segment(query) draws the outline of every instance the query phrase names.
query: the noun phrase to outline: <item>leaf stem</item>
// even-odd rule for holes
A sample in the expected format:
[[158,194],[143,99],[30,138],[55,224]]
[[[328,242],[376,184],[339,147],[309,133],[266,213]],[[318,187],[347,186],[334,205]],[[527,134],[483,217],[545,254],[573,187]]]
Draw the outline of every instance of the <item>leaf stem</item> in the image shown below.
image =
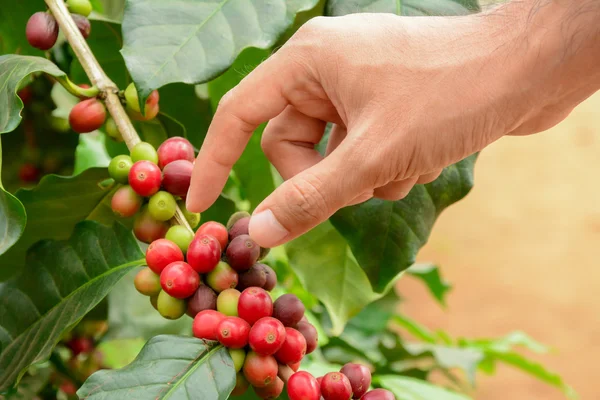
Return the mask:
[[67,91],[77,97],[92,98],[98,96],[99,92],[100,92],[98,88],[94,86],[90,88],[83,88],[73,83],[67,76],[66,76],[56,78],[56,81],[62,85]]
[[[99,90],[99,96],[104,99],[106,107],[114,120],[128,148],[130,149],[141,141],[133,125],[124,108],[118,95],[119,90],[115,83],[111,81],[102,68],[73,20],[64,0],[44,0],[58,23],[60,28],[93,85]],[[180,208],[177,206],[176,214],[171,221],[172,224],[180,224],[192,231],[190,226]]]

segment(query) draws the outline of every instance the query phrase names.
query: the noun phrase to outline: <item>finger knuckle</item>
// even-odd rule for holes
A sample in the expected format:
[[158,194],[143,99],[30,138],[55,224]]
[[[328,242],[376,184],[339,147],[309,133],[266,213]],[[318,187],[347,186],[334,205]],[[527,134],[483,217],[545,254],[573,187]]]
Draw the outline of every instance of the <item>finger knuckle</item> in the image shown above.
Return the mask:
[[307,220],[311,223],[318,223],[325,216],[329,215],[329,203],[322,193],[322,181],[313,175],[309,175],[300,180],[293,179],[289,181],[290,185],[290,189],[287,193],[286,200],[290,212],[293,218],[299,220]]

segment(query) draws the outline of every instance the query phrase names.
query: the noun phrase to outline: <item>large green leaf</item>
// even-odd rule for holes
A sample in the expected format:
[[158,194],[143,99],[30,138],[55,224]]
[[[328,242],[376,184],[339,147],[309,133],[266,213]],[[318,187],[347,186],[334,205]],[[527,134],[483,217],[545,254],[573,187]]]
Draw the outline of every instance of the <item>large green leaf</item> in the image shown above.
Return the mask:
[[78,174],[90,168],[106,168],[110,162],[111,158],[106,151],[105,144],[106,136],[101,133],[97,132],[93,134],[79,135],[79,143],[75,151],[75,155],[74,174]]
[[27,22],[31,15],[38,11],[44,11],[46,7],[43,0],[12,1],[8,0],[2,2],[0,6],[0,43],[0,55],[7,54],[35,55],[42,56],[43,52],[35,48],[28,43],[25,33],[25,29]]
[[329,0],[327,7],[327,15],[337,16],[360,12],[381,13],[394,13],[398,15],[412,16],[435,15],[445,16],[448,15],[462,15],[474,11],[478,11],[480,8],[477,0]]
[[306,290],[318,298],[325,306],[330,316],[332,324],[332,334],[339,335],[342,331],[348,319],[356,315],[367,305],[382,296],[373,291],[365,273],[356,262],[344,238],[334,229],[330,223],[325,222],[306,234],[285,245],[291,265]]
[[[0,56],[0,134],[13,131],[17,127],[21,120],[21,111],[23,107],[23,103],[17,93],[21,81],[32,73],[42,71],[46,73],[58,77],[66,74],[50,61],[40,57],[13,55]],[[4,8],[3,4],[0,8]]]
[[129,0],[126,4],[123,26],[124,47],[122,52],[129,70],[141,95],[140,101],[144,100],[152,90],[173,82],[182,82],[192,84],[206,82],[226,70],[233,62],[241,51],[248,47],[269,48],[293,21],[296,13],[313,7],[318,0],[295,0],[290,2],[285,0],[177,0],[166,2],[151,0]]
[[[99,62],[103,69],[110,78],[119,88],[124,90],[130,81],[125,64],[124,60],[120,53],[122,45],[121,28],[120,24],[108,21],[95,19],[91,19],[91,34],[86,40],[96,58]],[[70,76],[75,83],[82,83],[90,81],[77,58],[75,57],[71,66]]]
[[135,399],[197,399],[226,400],[235,385],[235,371],[227,349],[215,342],[208,342],[191,337],[161,335],[153,338],[146,344],[136,359],[128,366],[119,370],[102,370],[95,373],[88,379],[78,392],[79,397],[91,400]]
[[77,225],[69,241],[41,241],[28,251],[27,266],[20,275],[0,285],[0,296],[3,300],[0,306],[0,391],[6,390],[16,382],[28,366],[47,357],[63,332],[79,320],[106,296],[113,285],[130,270],[144,262],[143,255],[130,231],[117,223],[111,228],[89,221],[84,221]]
[[68,238],[76,224],[81,221],[87,219],[98,221],[106,225],[111,225],[117,218],[110,208],[111,193],[116,189],[110,184],[104,184],[108,177],[107,170],[94,168],[72,177],[65,177],[53,175],[46,175],[34,189],[21,189],[15,195],[23,204],[27,213],[28,221],[21,239],[4,254],[0,258],[0,277],[5,279],[21,269],[25,264],[25,253],[30,246],[41,239],[52,239],[63,240]]
[[395,202],[374,199],[359,205],[342,209],[331,218],[331,222],[346,239],[354,255],[368,277],[376,292],[384,292],[399,274],[413,264],[418,250],[426,243],[434,223],[439,214],[448,206],[464,197],[473,186],[473,169],[476,155],[467,158],[460,162],[445,169],[437,180],[427,185],[416,185],[405,199]]
[[380,386],[393,392],[397,400],[469,400],[470,398],[465,395],[456,393],[442,388],[421,380],[400,376],[385,375],[374,377],[374,381]]
[[[24,230],[27,219],[24,208],[20,201],[4,189],[0,178],[0,255],[4,253],[18,241]],[[2,153],[1,140],[0,142],[0,177],[1,179],[2,159]]]
[[[233,168],[240,183],[240,188],[245,198],[250,201],[250,209],[254,208],[275,189],[270,165],[261,148],[261,136],[266,125],[262,124],[253,134],[242,155]],[[215,110],[222,96],[235,86],[253,69],[269,56],[269,52],[258,49],[246,49],[238,58],[228,71],[208,84],[210,99]]]

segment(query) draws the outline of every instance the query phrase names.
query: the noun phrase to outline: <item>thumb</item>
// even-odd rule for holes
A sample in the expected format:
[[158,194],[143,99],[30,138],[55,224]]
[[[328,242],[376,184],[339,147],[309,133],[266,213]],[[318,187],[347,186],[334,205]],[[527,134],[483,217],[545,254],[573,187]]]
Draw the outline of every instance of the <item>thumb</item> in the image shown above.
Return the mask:
[[338,210],[346,205],[359,194],[363,193],[368,185],[361,172],[356,170],[349,171],[347,165],[354,165],[346,158],[345,163],[341,151],[335,151],[325,159],[288,180],[279,187],[256,208],[250,220],[249,227],[249,234],[254,241],[262,247],[271,248],[289,241],[297,237],[326,220]]

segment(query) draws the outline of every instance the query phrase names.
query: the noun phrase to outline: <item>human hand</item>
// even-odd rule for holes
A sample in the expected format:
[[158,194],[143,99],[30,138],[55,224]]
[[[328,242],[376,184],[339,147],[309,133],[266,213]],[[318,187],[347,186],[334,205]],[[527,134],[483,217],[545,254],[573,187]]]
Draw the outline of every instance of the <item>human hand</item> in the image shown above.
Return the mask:
[[[404,198],[415,184],[433,182],[443,168],[476,152],[506,134],[528,134],[546,129],[564,118],[571,108],[557,105],[550,114],[545,104],[533,100],[541,91],[523,89],[520,83],[531,77],[531,71],[519,56],[519,29],[508,31],[491,20],[475,16],[452,18],[406,18],[383,14],[360,14],[334,18],[317,18],[304,25],[290,41],[228,93],[221,101],[195,164],[187,205],[191,211],[204,211],[217,199],[229,175],[230,169],[240,156],[252,133],[259,124],[270,120],[262,136],[263,151],[286,181],[256,208],[250,222],[250,235],[262,247],[272,247],[289,241],[329,218],[337,209],[365,201],[372,197],[393,200]],[[335,123],[324,158],[314,148],[322,137],[326,121]]]

